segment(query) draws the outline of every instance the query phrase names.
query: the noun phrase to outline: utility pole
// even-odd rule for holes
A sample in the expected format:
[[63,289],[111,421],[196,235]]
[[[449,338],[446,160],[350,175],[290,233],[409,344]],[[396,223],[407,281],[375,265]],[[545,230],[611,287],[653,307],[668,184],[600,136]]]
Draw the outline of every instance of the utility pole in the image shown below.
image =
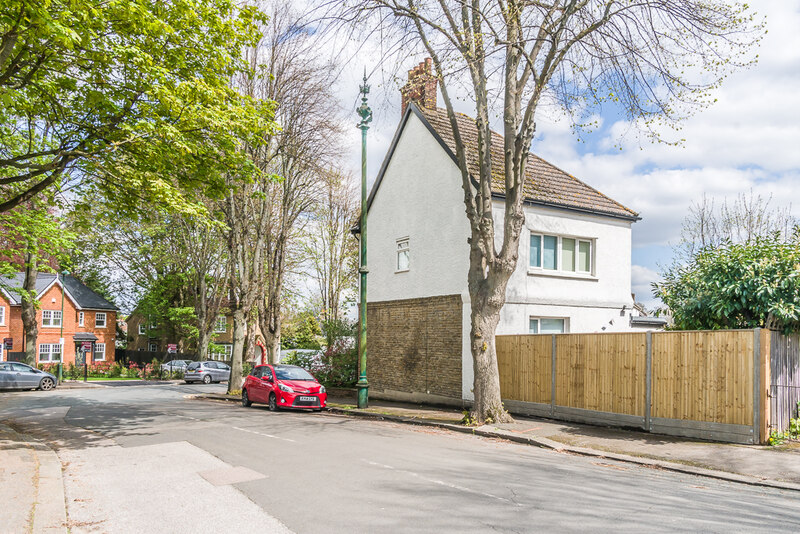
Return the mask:
[[358,391],[358,398],[357,405],[360,410],[368,407],[368,384],[366,372],[367,356],[367,315],[366,311],[367,301],[366,285],[368,273],[366,255],[367,247],[367,162],[366,149],[367,131],[372,120],[372,112],[367,103],[367,96],[371,87],[367,84],[366,68],[365,67],[363,83],[360,87],[360,92],[362,100],[361,106],[356,110],[361,119],[357,127],[362,130],[362,166],[361,189],[360,244],[360,295],[359,318],[359,366],[360,374],[356,387]]

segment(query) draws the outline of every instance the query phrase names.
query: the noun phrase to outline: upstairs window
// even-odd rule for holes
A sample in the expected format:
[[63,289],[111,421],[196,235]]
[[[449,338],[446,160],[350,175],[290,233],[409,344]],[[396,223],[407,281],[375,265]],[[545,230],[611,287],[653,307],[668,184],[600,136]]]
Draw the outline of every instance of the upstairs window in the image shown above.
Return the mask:
[[409,238],[404,238],[397,241],[397,251],[396,272],[408,271],[410,267],[410,255]]
[[4,306],[0,306],[0,326],[4,326],[5,325],[5,321],[6,309]]
[[79,312],[78,317],[78,326],[83,327],[85,323],[85,313],[83,312]]
[[572,272],[587,274],[592,274],[592,247],[593,243],[591,240],[551,235],[534,234],[530,234],[529,267],[551,271]]
[[138,325],[138,331],[139,335],[143,335],[146,334],[146,328],[144,324],[143,323]]
[[101,312],[97,312],[95,315],[95,327],[98,328],[102,328],[106,327],[106,313]]
[[225,333],[227,330],[227,320],[225,315],[219,315],[215,323],[214,330],[215,333]]
[[46,310],[42,310],[42,325],[45,327],[60,327],[62,324],[62,311]]

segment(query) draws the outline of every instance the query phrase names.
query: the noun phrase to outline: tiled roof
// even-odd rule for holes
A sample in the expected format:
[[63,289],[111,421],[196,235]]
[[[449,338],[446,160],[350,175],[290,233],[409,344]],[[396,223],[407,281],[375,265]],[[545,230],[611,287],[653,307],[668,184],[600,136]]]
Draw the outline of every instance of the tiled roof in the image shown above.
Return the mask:
[[[61,278],[67,291],[82,309],[118,310],[116,306],[86,286],[73,276],[62,274]],[[10,305],[21,305],[20,296],[16,290],[22,288],[24,280],[24,273],[15,273],[7,276],[0,276],[0,287],[6,289],[5,293],[10,297]],[[35,285],[37,297],[54,282],[56,275],[48,273],[39,273]]]
[[[638,214],[562,170],[531,153],[526,168],[525,199],[532,202],[558,206],[631,219],[638,219]],[[477,128],[474,119],[462,114],[457,114],[458,128],[465,147],[469,172],[475,178],[479,177]],[[439,108],[435,110],[415,105],[428,122],[452,152],[456,154],[455,143],[450,123],[446,110]],[[503,136],[493,131],[492,154],[492,192],[502,196],[505,191],[503,144]]]

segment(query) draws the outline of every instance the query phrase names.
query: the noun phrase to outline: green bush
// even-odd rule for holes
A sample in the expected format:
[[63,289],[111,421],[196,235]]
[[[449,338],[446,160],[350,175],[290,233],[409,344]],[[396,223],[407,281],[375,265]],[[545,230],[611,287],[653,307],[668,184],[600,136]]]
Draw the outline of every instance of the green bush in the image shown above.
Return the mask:
[[121,376],[121,368],[120,364],[116,363],[113,364],[109,367],[107,376],[110,378],[116,378]]

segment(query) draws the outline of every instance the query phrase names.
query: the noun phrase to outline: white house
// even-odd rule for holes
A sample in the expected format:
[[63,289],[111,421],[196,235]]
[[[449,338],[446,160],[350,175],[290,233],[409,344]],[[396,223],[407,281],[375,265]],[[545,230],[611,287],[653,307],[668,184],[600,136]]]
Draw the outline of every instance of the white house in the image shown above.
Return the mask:
[[[469,226],[465,213],[461,176],[455,157],[455,145],[446,111],[436,107],[436,83],[429,60],[409,72],[409,81],[402,89],[403,116],[368,199],[367,265],[369,270],[367,288],[369,374],[372,395],[396,398],[472,399],[472,360],[469,348],[469,296],[467,288]],[[520,243],[518,267],[509,282],[497,334],[622,331],[634,329],[630,318],[637,315],[631,293],[631,225],[639,219],[638,214],[533,154],[528,163],[525,210],[526,223]],[[473,119],[460,115],[457,122],[468,153],[477,158],[477,133]],[[503,175],[493,185],[496,231],[503,232]],[[502,137],[495,133],[493,160],[494,169],[502,169]]]

